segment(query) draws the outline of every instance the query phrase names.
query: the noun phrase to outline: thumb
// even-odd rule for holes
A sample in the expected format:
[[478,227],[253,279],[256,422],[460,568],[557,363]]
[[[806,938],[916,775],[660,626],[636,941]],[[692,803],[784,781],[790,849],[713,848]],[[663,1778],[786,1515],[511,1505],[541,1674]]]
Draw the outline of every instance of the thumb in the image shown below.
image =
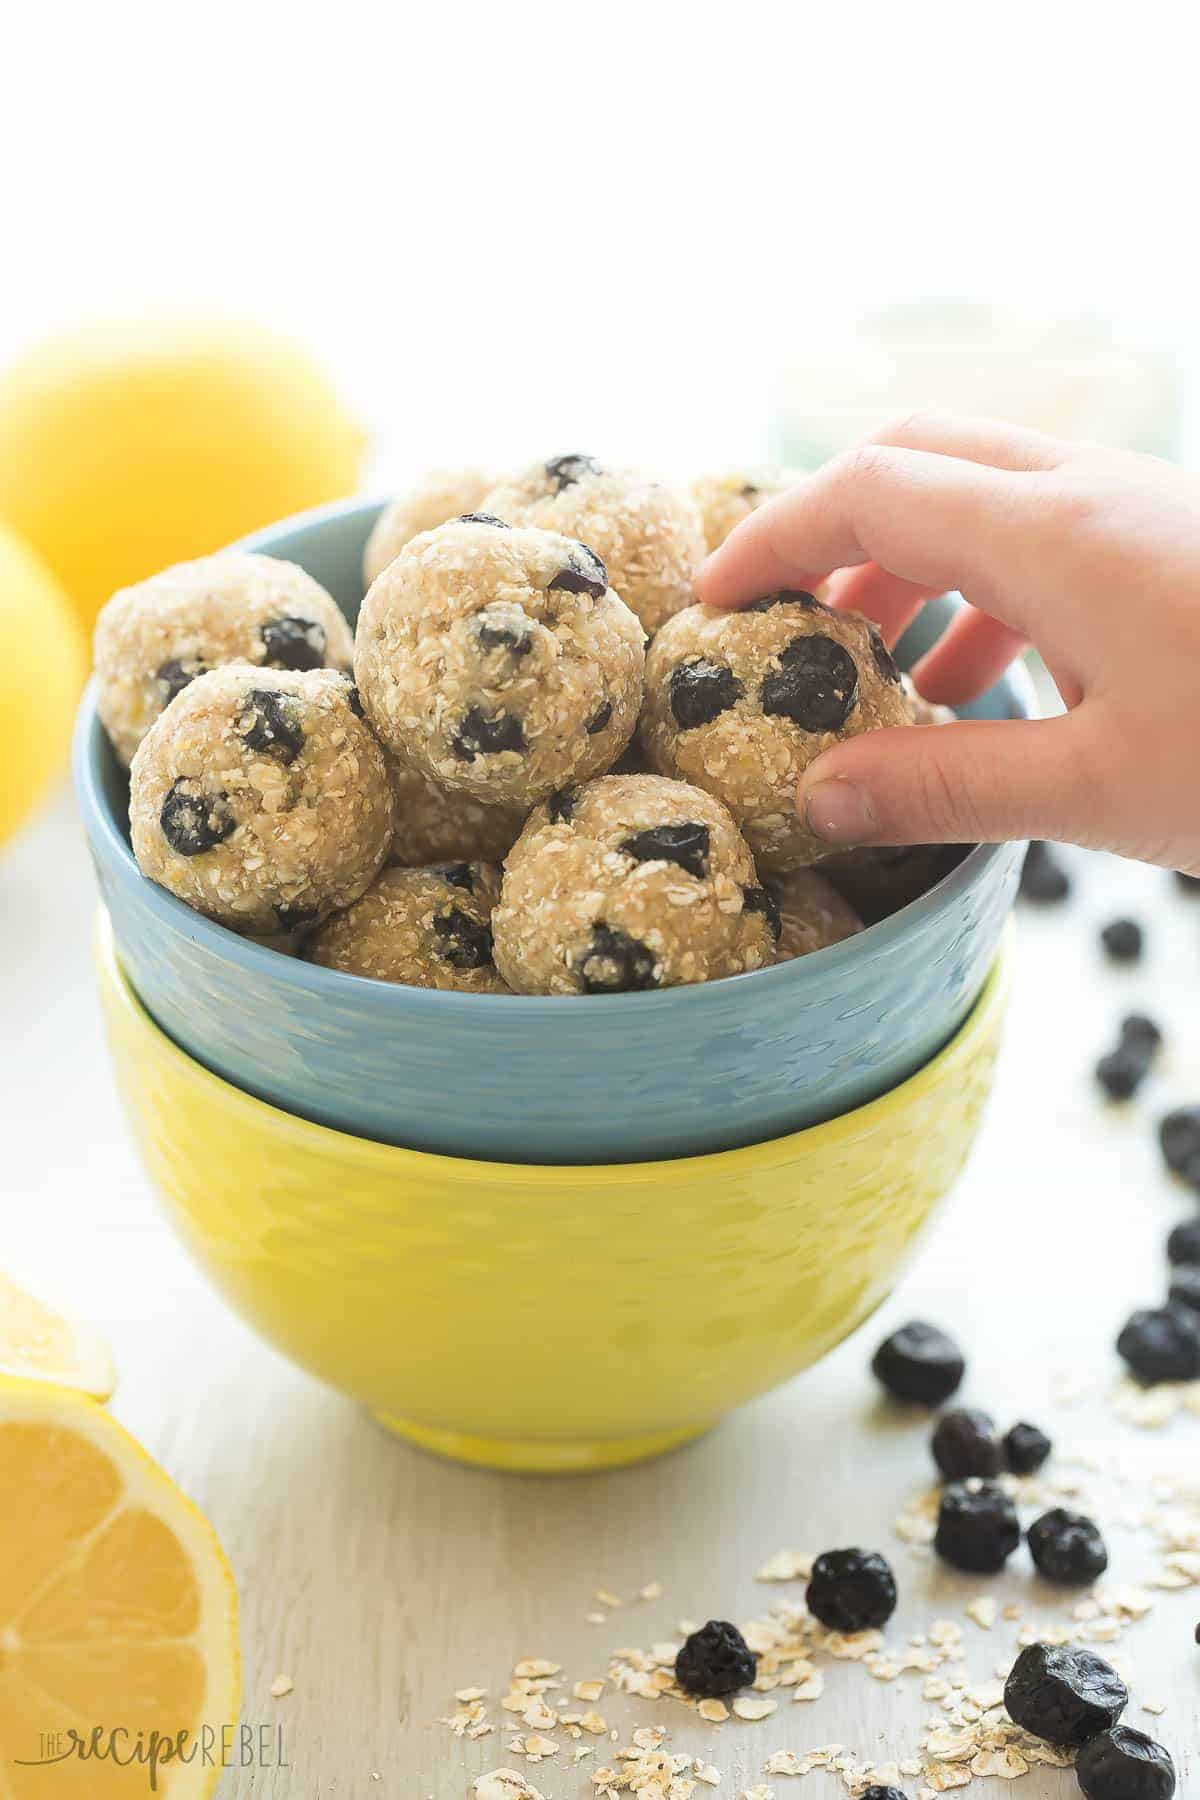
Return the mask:
[[804,772],[796,802],[811,831],[834,847],[999,841],[1032,837],[1088,842],[1092,837],[1093,813],[1102,796],[1090,760],[1078,753],[1077,720],[1071,715],[1042,721],[962,722],[933,727],[907,727],[862,733],[824,753]]

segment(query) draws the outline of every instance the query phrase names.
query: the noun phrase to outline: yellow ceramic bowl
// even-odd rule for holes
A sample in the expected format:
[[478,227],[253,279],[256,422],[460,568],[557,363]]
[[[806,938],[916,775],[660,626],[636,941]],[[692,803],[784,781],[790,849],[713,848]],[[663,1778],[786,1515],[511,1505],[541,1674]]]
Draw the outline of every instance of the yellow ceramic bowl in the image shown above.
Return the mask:
[[102,994],[118,1081],[143,1156],[190,1250],[236,1309],[283,1353],[368,1406],[388,1427],[426,1448],[494,1468],[573,1471],[632,1462],[687,1441],[733,1408],[807,1367],[862,1322],[887,1294],[930,1211],[956,1179],[971,1146],[990,1084],[1004,1007],[1006,951],[966,1024],[938,1057],[888,1095],[825,1124],[745,1149],[672,1161],[595,1167],[487,1163],[426,1155],[335,1132],[273,1108],[214,1076],[175,1047],[140,1007],[117,965],[106,917],[98,941]]

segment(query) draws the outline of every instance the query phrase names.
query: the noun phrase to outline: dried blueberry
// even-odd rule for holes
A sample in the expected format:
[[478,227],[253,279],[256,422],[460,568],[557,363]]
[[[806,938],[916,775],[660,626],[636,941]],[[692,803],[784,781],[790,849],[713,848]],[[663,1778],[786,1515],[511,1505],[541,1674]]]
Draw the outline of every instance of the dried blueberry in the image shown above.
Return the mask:
[[468,862],[458,862],[438,866],[436,871],[443,881],[450,885],[460,888],[468,892],[474,892],[474,877],[472,867]]
[[1186,1307],[1193,1312],[1200,1313],[1200,1267],[1185,1264],[1173,1270],[1168,1295],[1168,1303]]
[[1035,1567],[1046,1580],[1063,1585],[1085,1585],[1097,1579],[1108,1567],[1108,1553],[1099,1529],[1089,1517],[1054,1507],[1043,1514],[1028,1528],[1027,1539]]
[[1121,963],[1135,962],[1141,958],[1144,942],[1144,935],[1141,925],[1129,918],[1120,918],[1111,922],[1100,931],[1100,938],[1104,951],[1110,960]]
[[1081,1746],[1098,1733],[1113,1728],[1129,1701],[1128,1689],[1112,1666],[1090,1651],[1070,1645],[1056,1645],[1036,1641],[1021,1651],[1007,1679],[1004,1695],[1006,1708],[1014,1722],[1035,1736],[1059,1745]]
[[1178,1108],[1165,1116],[1159,1125],[1159,1141],[1163,1157],[1169,1169],[1200,1190],[1200,1106],[1193,1105]]
[[464,970],[489,966],[493,960],[493,941],[491,931],[487,925],[476,920],[455,907],[434,917],[433,926],[438,942],[438,953],[456,968]]
[[1022,898],[1040,904],[1054,904],[1062,902],[1069,896],[1071,889],[1070,877],[1050,846],[1042,841],[1035,840],[1030,843],[1023,863],[1019,887]]
[[931,1437],[931,1449],[935,1462],[946,1480],[960,1480],[971,1476],[988,1477],[999,1474],[1002,1464],[1002,1454],[993,1419],[984,1410],[959,1408],[945,1412],[939,1419]]
[[692,821],[674,824],[664,824],[648,828],[623,840],[619,848],[639,862],[662,860],[674,863],[702,881],[707,874],[707,860],[710,844],[709,826]]
[[1082,1748],[1074,1768],[1078,1783],[1087,1800],[1170,1800],[1176,1790],[1176,1774],[1172,1758],[1164,1747],[1137,1729],[1118,1725],[1091,1738]]
[[327,636],[323,625],[318,622],[294,616],[285,616],[263,624],[261,631],[265,652],[264,663],[273,668],[297,671],[308,671],[323,667],[327,646]]
[[757,1672],[757,1657],[749,1648],[737,1627],[725,1621],[711,1620],[688,1636],[678,1652],[675,1661],[675,1677],[678,1685],[688,1693],[700,1698],[717,1698],[725,1696],[753,1683]]
[[973,1480],[947,1484],[941,1495],[934,1545],[939,1557],[958,1569],[976,1573],[997,1573],[1018,1546],[1021,1534],[1016,1509],[1010,1496],[997,1483]]
[[206,794],[196,779],[181,777],[174,782],[163,801],[160,813],[160,823],[163,834],[171,849],[180,855],[189,857],[208,852],[227,839],[236,829],[237,823],[224,792]]
[[1109,1099],[1116,1101],[1128,1100],[1138,1091],[1149,1072],[1151,1059],[1147,1056],[1142,1045],[1134,1041],[1123,1041],[1115,1050],[1108,1052],[1099,1059],[1095,1067],[1095,1078]]
[[1167,1255],[1170,1262],[1176,1265],[1200,1265],[1200,1218],[1182,1222],[1173,1228],[1167,1239]]
[[547,586],[552,590],[560,590],[576,594],[585,593],[596,599],[603,598],[608,588],[608,577],[605,564],[599,556],[583,543],[577,543],[575,557],[559,570]]
[[672,672],[669,682],[669,698],[675,721],[681,730],[689,730],[711,722],[735,704],[742,694],[742,686],[729,667],[701,658],[679,664]]
[[207,672],[207,667],[200,659],[190,658],[186,660],[171,659],[163,663],[156,672],[155,680],[159,683],[163,708],[167,705],[199,675]]
[[611,721],[613,714],[613,707],[611,701],[605,700],[585,725],[585,733],[589,736],[595,736],[604,730]]
[[805,731],[820,733],[841,730],[858,699],[858,668],[852,656],[838,641],[820,633],[795,638],[780,652],[780,668],[766,675],[760,689],[761,706],[766,716],[785,717]]
[[965,1361],[959,1348],[945,1332],[923,1321],[913,1321],[898,1329],[882,1342],[875,1353],[871,1367],[876,1377],[891,1394],[900,1399],[930,1405],[939,1405],[959,1387],[965,1371]]
[[884,1786],[877,1784],[872,1784],[860,1792],[859,1800],[908,1800],[903,1791],[893,1786]]
[[551,823],[569,823],[573,816],[579,797],[579,789],[573,787],[558,790],[551,794],[547,802],[548,817]]
[[774,939],[777,944],[782,936],[783,924],[780,908],[773,894],[764,887],[753,886],[743,889],[743,910],[748,913],[765,915]]
[[1121,1042],[1139,1045],[1149,1057],[1155,1055],[1163,1042],[1163,1032],[1154,1020],[1143,1014],[1129,1014],[1122,1021],[1120,1029]]
[[364,709],[359,690],[357,686],[351,678],[347,676],[347,689],[346,698],[348,706],[354,715],[362,720],[365,716]]
[[1162,1308],[1139,1310],[1132,1314],[1117,1339],[1117,1349],[1139,1381],[1147,1385],[1170,1381],[1186,1381],[1200,1378],[1200,1318],[1184,1307],[1169,1305]]
[[236,720],[236,729],[248,749],[271,757],[284,764],[291,764],[303,750],[305,738],[299,719],[299,710],[293,697],[273,690],[253,689],[247,695]]
[[878,628],[869,624],[869,637],[872,654],[877,670],[884,680],[897,685],[901,679],[900,671]]
[[853,1632],[881,1627],[891,1616],[897,1604],[897,1590],[892,1568],[881,1554],[854,1548],[828,1551],[816,1557],[806,1593],[806,1600],[810,1613],[831,1630]]
[[806,611],[827,611],[812,593],[802,590],[779,590],[760,597],[751,602],[742,610],[752,613],[764,613],[781,604],[796,604]]
[[319,916],[320,908],[310,905],[278,905],[274,908],[281,931],[289,932],[300,929],[316,920]]
[[528,622],[517,608],[503,607],[485,608],[473,618],[472,627],[476,643],[483,652],[503,651],[518,659],[529,654],[533,646],[533,635]]
[[576,965],[584,991],[590,994],[616,993],[646,990],[658,986],[655,955],[645,944],[601,921],[594,925],[591,943],[577,960]]
[[496,754],[508,751],[525,752],[527,745],[521,721],[517,718],[504,712],[488,715],[479,706],[470,708],[462,719],[452,742],[453,753],[459,760],[469,762],[481,754]]
[[1052,1452],[1052,1441],[1040,1428],[1026,1422],[1018,1422],[1006,1434],[1003,1440],[1003,1446],[1007,1468],[1015,1475],[1029,1475],[1041,1468]]
[[470,512],[458,516],[458,522],[470,522],[506,530],[511,528],[506,522],[494,515],[481,512]]
[[589,455],[578,453],[562,454],[546,462],[543,467],[547,478],[554,483],[556,492],[561,492],[567,487],[577,482],[585,475],[597,475],[601,473],[600,465]]

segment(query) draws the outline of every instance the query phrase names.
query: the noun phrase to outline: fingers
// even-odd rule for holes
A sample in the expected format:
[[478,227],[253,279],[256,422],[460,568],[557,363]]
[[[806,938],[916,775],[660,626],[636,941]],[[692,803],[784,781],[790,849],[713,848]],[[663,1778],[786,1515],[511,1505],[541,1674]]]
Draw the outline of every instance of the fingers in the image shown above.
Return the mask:
[[1026,639],[1012,628],[971,608],[958,614],[934,646],[916,664],[911,673],[920,694],[934,702],[955,707],[975,698],[993,685],[1025,647]]
[[901,448],[928,451],[1015,472],[1057,468],[1074,453],[1073,448],[1042,433],[993,419],[955,416],[923,411],[889,423],[870,436],[869,442]]
[[808,769],[797,802],[811,829],[834,849],[866,844],[956,843],[1034,837],[1082,842],[1097,841],[1098,811],[1105,804],[1092,757],[1085,753],[1087,732],[1078,714],[1046,721],[962,722],[931,729],[904,728],[864,733],[828,751]]
[[[1007,615],[1012,603],[996,596],[1002,577],[1019,550],[1022,563],[1029,551],[1019,543],[1028,531],[1030,506],[1039,504],[1025,476],[927,452],[868,445],[830,463],[796,487],[754,511],[702,568],[696,582],[698,598],[709,604],[732,607],[782,586],[811,587],[833,570],[875,561],[891,575],[934,593],[965,585],[974,587],[981,604]],[[1019,628],[1021,620],[1009,615],[1005,621]]]
[[936,591],[916,586],[888,572],[873,562],[840,572],[832,578],[831,590],[826,595],[829,604],[837,609],[861,612],[876,623],[889,646],[896,642],[926,600],[936,597]]

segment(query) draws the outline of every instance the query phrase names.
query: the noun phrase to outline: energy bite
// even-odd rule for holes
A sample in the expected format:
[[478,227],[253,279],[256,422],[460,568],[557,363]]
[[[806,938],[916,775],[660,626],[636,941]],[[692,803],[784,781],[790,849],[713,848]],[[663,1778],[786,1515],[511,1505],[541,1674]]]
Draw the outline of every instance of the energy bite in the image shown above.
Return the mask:
[[504,860],[524,825],[528,813],[521,807],[490,805],[461,790],[449,789],[385,750],[395,803],[395,828],[389,863],[414,868],[441,862],[481,861],[499,863]]
[[773,899],[759,884],[750,852],[724,806],[699,790],[655,776],[607,776],[583,788],[562,790],[534,812],[506,863],[500,903],[493,918],[497,966],[510,987],[527,994],[595,994],[626,992],[715,979],[762,967],[772,961],[780,923]]
[[397,496],[380,514],[366,544],[363,561],[364,582],[368,587],[411,539],[458,516],[481,510],[481,502],[495,479],[494,474],[475,466],[429,472],[419,483]]
[[814,869],[800,869],[768,883],[781,918],[781,931],[777,951],[777,961],[791,960],[844,940],[864,929],[862,921],[852,907],[822,873]]
[[965,858],[970,846],[952,845],[926,845],[918,846],[864,846],[824,858],[819,865],[820,871],[868,925],[895,913],[932,888]]
[[97,618],[94,641],[98,712],[122,765],[128,766],[141,740],[165,707],[199,674],[235,661],[294,671],[331,667],[349,669],[354,640],[344,617],[330,595],[297,564],[249,552],[228,551],[167,569],[112,596]]
[[331,671],[286,672],[235,664],[197,677],[148,732],[132,763],[130,810],[133,849],[141,872],[211,919],[248,935],[265,936],[313,925],[359,898],[383,865],[391,844],[394,801],[382,750],[360,715],[356,691],[346,677]]
[[482,503],[483,510],[515,524],[538,526],[580,539],[591,547],[607,566],[609,582],[651,635],[672,615],[693,602],[693,579],[705,552],[699,517],[690,499],[636,470],[603,468],[590,455],[566,454],[536,465],[491,490]]
[[308,941],[304,956],[313,962],[354,975],[420,987],[494,994],[508,991],[495,970],[490,920],[500,887],[500,870],[483,862],[457,862],[433,868],[387,868],[357,901],[325,922]]
[[737,525],[767,500],[784,491],[801,479],[801,472],[772,468],[740,468],[702,475],[691,482],[690,495],[699,513],[707,553],[712,553],[723,543]]
[[642,695],[644,636],[639,621],[610,588],[604,563],[586,544],[549,531],[460,518],[412,540],[379,576],[362,604],[355,650],[355,673],[367,715],[390,751],[444,786],[460,790],[490,805],[529,806],[564,784],[588,779],[613,765],[633,734]]
[[659,772],[695,784],[721,799],[737,820],[764,872],[783,873],[819,860],[829,847],[809,831],[795,807],[797,781],[809,763],[832,745],[867,730],[912,723],[899,672],[876,628],[857,614],[832,611],[806,592],[785,591],[765,596],[740,612],[695,605],[669,619],[649,649],[641,736],[648,755]]

